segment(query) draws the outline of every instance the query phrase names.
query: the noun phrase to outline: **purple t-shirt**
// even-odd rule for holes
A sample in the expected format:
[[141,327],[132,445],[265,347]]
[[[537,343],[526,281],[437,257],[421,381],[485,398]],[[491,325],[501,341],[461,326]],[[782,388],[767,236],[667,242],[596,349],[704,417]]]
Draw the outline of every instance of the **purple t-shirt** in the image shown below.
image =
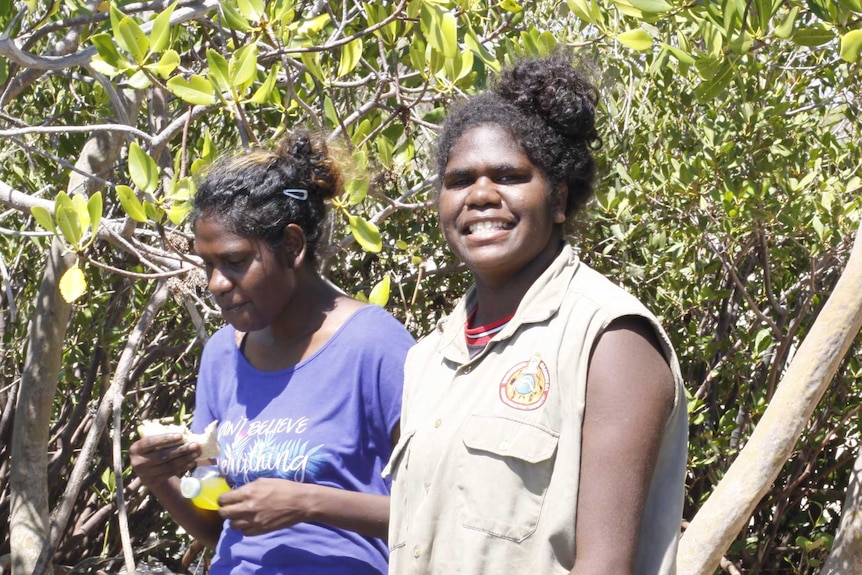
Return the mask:
[[[272,372],[256,370],[237,348],[234,329],[229,325],[216,332],[204,348],[197,386],[193,431],[201,432],[208,423],[218,419],[219,467],[232,485],[241,485],[260,477],[273,477],[375,494],[389,495],[389,484],[380,474],[391,454],[391,436],[400,417],[404,359],[414,341],[404,327],[381,307],[370,305],[358,309],[316,354],[288,369]],[[316,523],[304,523],[258,536],[244,536],[225,522],[210,572],[214,575],[223,574],[381,575],[387,572],[388,551],[386,543],[354,532]]]

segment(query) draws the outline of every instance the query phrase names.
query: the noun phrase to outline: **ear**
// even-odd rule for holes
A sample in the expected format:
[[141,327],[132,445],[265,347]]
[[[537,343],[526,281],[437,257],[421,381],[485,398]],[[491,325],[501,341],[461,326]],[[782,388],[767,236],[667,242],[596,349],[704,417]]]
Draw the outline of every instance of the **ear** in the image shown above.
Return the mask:
[[552,192],[551,196],[552,206],[552,212],[553,222],[556,224],[562,224],[566,222],[567,218],[566,210],[568,194],[568,187],[565,182],[561,182]]
[[301,266],[305,260],[307,243],[305,234],[303,230],[298,224],[291,223],[285,226],[282,253],[281,255],[288,266],[295,269]]

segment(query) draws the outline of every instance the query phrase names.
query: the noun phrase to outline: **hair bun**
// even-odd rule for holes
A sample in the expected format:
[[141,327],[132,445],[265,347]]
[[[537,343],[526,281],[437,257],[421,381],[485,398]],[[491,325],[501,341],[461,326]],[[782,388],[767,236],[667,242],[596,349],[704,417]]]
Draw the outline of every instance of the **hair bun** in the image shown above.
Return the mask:
[[307,190],[310,196],[316,196],[321,199],[330,199],[341,194],[343,189],[342,174],[335,160],[331,155],[326,139],[307,130],[302,129],[285,136],[279,141],[275,152],[280,161],[293,165],[307,165],[310,179],[310,184]]
[[595,126],[595,114],[598,97],[596,89],[584,74],[575,69],[571,53],[564,49],[558,49],[548,57],[540,60],[523,60],[502,73],[493,89],[503,98],[525,112],[538,115],[548,124],[567,139],[590,142],[599,138]]

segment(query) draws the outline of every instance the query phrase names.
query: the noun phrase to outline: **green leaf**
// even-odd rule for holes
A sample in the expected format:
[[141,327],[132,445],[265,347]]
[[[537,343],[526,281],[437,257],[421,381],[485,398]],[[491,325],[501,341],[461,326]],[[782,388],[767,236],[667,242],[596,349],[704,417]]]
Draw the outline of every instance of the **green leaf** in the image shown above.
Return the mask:
[[840,57],[847,62],[857,62],[860,58],[860,53],[862,53],[862,30],[857,29],[849,32],[841,37],[840,46]]
[[221,54],[210,48],[208,48],[206,52],[208,67],[207,77],[218,90],[222,92],[230,90],[231,84],[229,77],[230,69],[227,61]]
[[160,207],[152,203],[145,200],[143,203],[144,212],[148,218],[158,223],[162,222],[166,214],[164,210]]
[[368,297],[370,303],[385,307],[389,301],[390,293],[390,287],[391,281],[389,275],[385,275],[382,280],[373,287]]
[[355,205],[361,202],[366,198],[369,185],[369,180],[367,176],[363,177],[355,177],[345,182],[345,191],[348,197],[348,205]]
[[348,215],[348,221],[351,232],[358,243],[368,252],[377,253],[381,251],[382,247],[382,240],[378,227],[360,216],[352,215]]
[[172,93],[187,103],[194,105],[212,105],[215,101],[214,88],[210,81],[201,76],[193,75],[187,82],[183,77],[176,76],[167,81],[167,86]]
[[858,13],[862,13],[862,0],[838,0],[840,4],[841,4],[845,7],[850,10]]
[[55,214],[57,224],[65,241],[77,251],[80,246],[80,241],[83,235],[81,223],[75,210],[69,206],[57,206]]
[[656,14],[668,12],[673,7],[663,0],[628,0],[631,5],[643,12],[648,13]]
[[362,55],[363,45],[361,38],[358,38],[341,47],[341,51],[338,69],[335,77],[339,78],[348,74],[356,67]]
[[89,215],[92,238],[95,239],[99,228],[103,213],[103,198],[101,192],[96,192],[91,196],[87,202],[87,210]]
[[87,200],[83,194],[77,194],[72,197],[72,208],[75,212],[77,219],[80,223],[83,235],[83,228],[89,228],[90,224],[90,217],[87,204]]
[[124,185],[117,185],[115,189],[121,204],[124,210],[129,217],[135,221],[142,223],[148,221],[142,205],[131,187]]
[[116,40],[120,47],[130,53],[134,62],[140,65],[145,61],[149,47],[149,41],[139,25],[131,17],[125,17],[119,24]]
[[260,22],[260,21],[265,13],[265,5],[263,0],[238,0],[237,4],[240,12],[245,18],[252,22]]
[[676,47],[665,44],[662,44],[663,48],[673,55],[680,63],[687,65],[691,65],[695,63],[695,59],[688,53]]
[[272,66],[266,79],[260,87],[255,92],[249,101],[261,105],[269,101],[271,95],[276,86],[279,70],[280,72],[280,63],[275,63]]
[[253,29],[253,28],[249,22],[238,9],[234,2],[228,1],[220,1],[218,4],[228,28],[234,30],[242,32],[247,32]]
[[147,88],[151,86],[152,82],[149,76],[142,70],[139,70],[136,72],[126,80],[129,86],[137,90],[142,90]]
[[251,82],[255,77],[257,73],[257,45],[252,43],[242,47],[232,55],[229,67],[230,84],[232,87],[239,88],[244,86]]
[[305,52],[300,55],[300,57],[303,63],[306,67],[309,73],[315,78],[320,81],[324,81],[324,75],[320,65],[320,52],[315,52],[313,53]]
[[500,64],[495,55],[487,49],[483,43],[479,41],[478,37],[473,29],[468,25],[466,32],[465,30],[464,40],[466,47],[476,55],[490,68],[495,72],[499,72],[501,68]]
[[167,215],[168,218],[174,225],[179,226],[191,212],[192,208],[192,203],[183,201],[173,203],[169,209]]
[[776,27],[774,32],[775,36],[784,39],[790,38],[793,33],[794,26],[799,10],[799,6],[793,6],[786,17],[779,26]]
[[598,20],[595,16],[595,9],[591,0],[566,0],[566,3],[570,10],[580,19],[591,24],[596,24]]
[[156,64],[149,64],[145,66],[146,69],[158,75],[163,78],[167,79],[180,64],[180,59],[179,55],[176,51],[169,49],[163,53],[159,60]]
[[642,51],[647,50],[652,47],[652,38],[648,33],[641,29],[636,29],[624,32],[618,35],[617,39],[624,45],[635,50]]
[[812,27],[800,28],[795,31],[792,36],[792,41],[796,44],[801,46],[812,47],[823,45],[833,40],[835,36],[834,32],[826,28],[810,26]]
[[131,142],[129,149],[129,173],[132,180],[139,189],[145,193],[152,194],[157,189],[158,185],[159,169],[156,163],[148,153],[139,146],[136,142]]
[[522,11],[523,7],[514,0],[503,0],[499,5],[502,9],[508,12],[513,13],[518,13]]
[[170,18],[177,5],[179,0],[176,0],[171,4],[153,20],[153,25],[151,31],[149,43],[150,43],[150,49],[154,52],[161,52],[168,47],[170,40]]
[[87,291],[87,283],[86,278],[82,270],[76,264],[65,271],[59,282],[59,290],[64,300],[68,303],[72,303],[81,297]]
[[50,212],[43,206],[32,206],[30,211],[37,223],[46,230],[57,233],[56,232],[53,218]]
[[695,90],[695,95],[702,103],[713,99],[723,92],[729,85],[733,77],[733,67],[727,62],[722,62],[713,76],[699,85]]
[[120,54],[115,45],[112,36],[106,33],[102,33],[91,36],[90,41],[96,49],[99,55],[104,62],[116,68],[120,67],[120,63],[127,60]]
[[424,3],[422,7],[422,19],[423,29],[432,47],[446,58],[454,58],[458,51],[457,36],[457,24],[454,15],[432,4]]
[[111,78],[121,73],[121,70],[109,64],[103,60],[101,56],[97,54],[91,59],[90,64],[93,70]]

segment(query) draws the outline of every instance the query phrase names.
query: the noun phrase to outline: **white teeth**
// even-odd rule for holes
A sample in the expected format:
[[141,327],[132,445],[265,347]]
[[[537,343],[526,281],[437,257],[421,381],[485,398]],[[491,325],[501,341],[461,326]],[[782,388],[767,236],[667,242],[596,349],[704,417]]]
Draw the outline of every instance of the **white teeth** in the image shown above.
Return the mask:
[[507,228],[503,222],[495,221],[482,221],[470,225],[468,229],[469,233],[476,233],[484,231],[501,230]]

